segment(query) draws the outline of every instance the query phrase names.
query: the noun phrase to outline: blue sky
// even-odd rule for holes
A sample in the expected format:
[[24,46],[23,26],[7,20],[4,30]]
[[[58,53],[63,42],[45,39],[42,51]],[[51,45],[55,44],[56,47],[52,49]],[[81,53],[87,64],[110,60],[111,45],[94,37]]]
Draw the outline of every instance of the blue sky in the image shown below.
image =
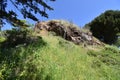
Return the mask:
[[[107,10],[120,10],[120,0],[56,0],[56,2],[52,3],[49,2],[48,4],[52,6],[54,9],[54,11],[47,11],[49,15],[49,18],[47,19],[38,15],[36,16],[41,20],[45,20],[58,19],[62,19],[66,20],[71,21],[81,27],[82,27],[87,23],[94,19],[94,18],[98,16],[102,13]],[[35,24],[35,22],[30,20],[27,20],[31,23]],[[20,19],[23,19],[23,17],[20,17]]]
[[105,11],[108,10],[112,9],[113,10],[120,10],[120,0],[58,0],[53,4],[51,5],[53,6],[55,10],[54,11],[49,13],[50,19],[65,19],[71,21],[76,24],[82,27],[83,26],[87,23],[94,19],[94,18],[98,16]]

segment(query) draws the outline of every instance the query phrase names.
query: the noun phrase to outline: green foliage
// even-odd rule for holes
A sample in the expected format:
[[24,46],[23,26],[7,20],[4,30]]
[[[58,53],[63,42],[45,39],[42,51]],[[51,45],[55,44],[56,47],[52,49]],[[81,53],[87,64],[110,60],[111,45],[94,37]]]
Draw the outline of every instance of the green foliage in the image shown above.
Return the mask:
[[86,25],[89,26],[91,31],[92,31],[93,35],[102,41],[106,43],[110,44],[114,43],[117,39],[117,33],[119,33],[120,31],[120,11],[116,10],[117,11],[111,10],[107,10],[109,11],[106,11],[96,18],[91,22],[88,24]]
[[[41,66],[40,70],[37,63],[38,57],[39,55],[34,52],[38,51],[38,47],[39,49],[42,48],[44,46],[45,46],[46,43],[41,39],[43,38],[40,38],[37,43],[37,44],[35,43],[31,44],[28,46],[22,46],[18,48],[2,48],[1,52],[2,51],[1,53],[0,51],[0,80],[41,80],[43,78],[44,68],[45,67]],[[46,75],[45,78],[47,77]]]
[[105,51],[111,51],[113,53],[119,54],[119,52],[120,52],[116,46],[106,46],[105,49]]
[[98,75],[103,76],[105,77],[103,78],[104,77],[100,77],[104,80],[109,80],[107,79],[112,80],[119,80],[120,76],[117,74],[120,74],[120,52],[117,47],[113,46],[106,46],[105,48],[99,51],[97,51],[91,50],[86,53],[91,57],[92,57],[93,60],[92,61],[91,67],[92,67],[99,73],[103,73]]
[[4,35],[4,32],[0,31],[0,43],[5,41],[6,39]]
[[[31,43],[26,46],[13,47],[5,48],[7,47],[0,48],[0,80],[119,80],[120,78],[119,73],[120,75],[120,52],[116,47],[112,46],[106,46],[103,48],[98,48],[94,50],[89,50],[87,47],[85,48],[81,46],[75,45],[74,43],[67,41],[60,37],[56,36],[50,34],[50,35],[39,37],[36,42]],[[14,33],[14,30],[13,32],[9,32],[9,34]],[[28,42],[30,40],[29,38]],[[22,44],[17,44],[20,45]],[[93,47],[95,46],[90,46]]]
[[120,65],[119,62],[120,64],[120,60],[117,58],[120,58],[116,56],[120,55],[120,52],[117,47],[113,46],[106,46],[105,48],[98,52],[94,51],[88,51],[87,55],[88,54],[90,56],[96,57],[99,58],[100,61],[108,65]]
[[[20,28],[22,29],[17,29],[9,30],[5,32],[6,34],[5,33],[6,37],[6,40],[0,43],[1,47],[0,45],[0,80],[41,80],[43,77],[44,69],[45,68],[41,66],[41,68],[37,67],[37,62],[35,62],[39,59],[37,58],[39,55],[34,53],[47,44],[43,41],[42,37],[39,36],[39,37],[32,35],[32,30],[26,29]],[[46,75],[45,78],[47,77]],[[27,45],[24,45],[25,44]]]
[[2,42],[1,43],[1,48],[9,48],[14,47],[12,48],[17,47],[21,45],[22,46],[27,46],[29,44],[37,42],[39,38],[31,34],[33,33],[32,30],[26,29],[20,28],[22,29],[18,29],[8,30],[5,32],[6,37],[5,35],[6,39],[6,40]]
[[[0,22],[3,22],[1,23],[0,24],[0,25],[5,23],[4,21],[6,20],[7,22],[15,26],[16,26],[15,24],[22,26],[23,26],[24,22],[22,22],[22,21],[18,19],[18,13],[15,12],[14,9],[15,11],[14,7],[15,8],[22,14],[24,18],[29,18],[35,21],[36,21],[40,20],[34,15],[36,14],[40,14],[40,15],[48,18],[48,14],[47,14],[46,10],[53,10],[53,8],[47,4],[47,1],[48,1],[52,2],[56,0],[48,0],[46,1],[42,0],[33,0],[35,1],[29,0],[0,0],[0,7],[1,5],[0,12],[1,12],[0,15]],[[12,6],[10,5],[11,3],[12,5]],[[9,9],[6,8],[10,7],[9,8]]]
[[118,38],[114,43],[115,46],[120,47],[120,38]]
[[0,43],[6,40],[5,39],[4,37],[0,37]]

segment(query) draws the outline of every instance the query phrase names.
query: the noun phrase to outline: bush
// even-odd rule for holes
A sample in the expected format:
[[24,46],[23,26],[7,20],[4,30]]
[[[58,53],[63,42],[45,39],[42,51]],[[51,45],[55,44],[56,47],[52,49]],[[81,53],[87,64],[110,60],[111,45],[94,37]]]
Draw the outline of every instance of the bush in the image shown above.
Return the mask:
[[5,38],[4,37],[0,37],[0,43],[5,41]]
[[5,41],[6,37],[5,39],[4,32],[0,31],[0,43],[4,41]]
[[120,52],[116,46],[106,46],[105,49],[107,51],[109,51],[113,53],[119,53]]
[[[25,39],[29,39],[28,42],[26,40],[25,41],[21,41],[21,42],[16,42],[19,41],[19,40],[16,41],[12,41],[12,38],[10,38],[11,35],[12,35],[12,37],[14,37],[13,35],[14,35],[13,33],[17,33],[15,34],[15,39],[21,39],[22,40],[21,38],[23,38],[23,37],[18,37],[18,35],[16,35],[16,34],[18,34],[19,32],[17,32],[16,31],[15,32],[14,31],[12,32],[11,30],[9,34],[10,35],[9,37],[7,37],[7,40],[4,43],[2,43],[2,48],[0,48],[0,80],[44,80],[42,79],[43,77],[42,76],[44,75],[44,72],[43,71],[45,70],[42,68],[41,67],[38,67],[38,64],[37,61],[39,59],[39,54],[36,54],[36,52],[38,52],[38,49],[42,48],[44,46],[47,44],[43,40],[41,37],[37,37],[37,40],[36,37],[34,37],[32,36],[32,38],[31,38],[30,34],[29,37],[25,37]],[[24,46],[20,46],[20,45],[24,44],[22,42],[25,42],[26,41],[27,43],[30,42],[29,45],[28,45],[24,47]],[[38,40],[35,42],[32,43],[32,42],[30,42],[32,40],[32,38],[35,38],[35,40],[32,41]],[[13,46],[12,43],[14,43],[14,42],[17,43]],[[19,46],[19,47],[16,48],[15,46],[16,46],[16,44],[17,44],[17,46]],[[9,42],[7,43],[7,41],[12,41],[12,42]],[[20,33],[21,36],[23,33]],[[27,33],[27,36],[28,36],[28,33]],[[5,44],[6,42],[7,44]],[[7,44],[9,44],[8,46]],[[18,44],[21,43],[21,44]],[[50,76],[48,75],[48,76]],[[26,33],[26,32],[25,32]],[[11,33],[12,33],[12,34]],[[3,44],[4,44],[4,45]],[[12,46],[12,47],[11,47]],[[15,48],[14,47],[15,47]],[[46,77],[47,77],[47,76]]]
[[4,48],[8,48],[13,47],[11,48],[16,47],[19,45],[24,45],[22,46],[27,45],[29,44],[37,41],[38,39],[38,37],[33,36],[31,31],[27,29],[12,29],[14,30],[10,30],[6,31],[6,35],[5,33],[6,37],[6,40],[5,41],[1,43],[1,47]]
[[120,39],[119,38],[115,41],[114,45],[118,47],[120,47]]
[[[98,60],[103,63],[107,65],[120,65],[119,63],[120,63],[119,59],[117,57],[120,53],[120,52],[117,47],[111,46],[105,46],[105,48],[99,51],[95,51],[91,50],[87,52],[88,55],[95,58],[95,60],[93,62],[94,65],[96,65],[100,64],[97,62],[96,61]],[[95,63],[94,64],[94,62],[95,62]],[[97,63],[98,63],[98,64],[97,64]]]

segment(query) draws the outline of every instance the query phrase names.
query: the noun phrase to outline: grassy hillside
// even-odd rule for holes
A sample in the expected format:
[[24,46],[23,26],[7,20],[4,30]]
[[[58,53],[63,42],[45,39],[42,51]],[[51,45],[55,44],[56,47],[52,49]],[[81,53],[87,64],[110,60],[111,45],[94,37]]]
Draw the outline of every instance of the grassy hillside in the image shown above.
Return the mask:
[[36,43],[32,43],[26,46],[19,45],[19,46],[12,48],[1,48],[0,55],[0,80],[119,80],[120,78],[120,51],[116,48],[112,46],[107,46],[103,47],[97,46],[89,46],[85,47],[81,45],[75,45],[74,43],[67,41],[60,37],[56,36],[54,36],[50,34],[51,35],[45,35],[40,37],[38,41]]

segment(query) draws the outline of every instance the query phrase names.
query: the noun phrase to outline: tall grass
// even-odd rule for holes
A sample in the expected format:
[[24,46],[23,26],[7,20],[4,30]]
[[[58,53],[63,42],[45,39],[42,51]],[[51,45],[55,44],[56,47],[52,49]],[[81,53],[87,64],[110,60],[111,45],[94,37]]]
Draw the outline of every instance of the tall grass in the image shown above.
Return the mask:
[[31,44],[29,45],[24,47],[24,46],[17,48],[12,48],[6,49],[1,52],[0,53],[0,80],[119,80],[120,78],[120,54],[119,50],[109,47],[101,48],[101,50],[96,51],[92,50],[92,51],[87,49],[87,48],[73,44],[72,42],[69,42],[57,36],[48,35],[46,36],[42,36],[42,37],[37,44]]

